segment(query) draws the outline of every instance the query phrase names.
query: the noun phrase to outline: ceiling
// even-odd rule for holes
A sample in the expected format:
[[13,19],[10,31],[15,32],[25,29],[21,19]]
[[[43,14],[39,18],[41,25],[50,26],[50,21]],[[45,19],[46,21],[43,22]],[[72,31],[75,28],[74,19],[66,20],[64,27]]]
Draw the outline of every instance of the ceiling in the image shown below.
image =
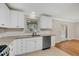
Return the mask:
[[7,3],[7,4],[10,9],[21,10],[22,11],[27,13],[25,14],[28,14],[32,12],[36,12],[37,14],[38,15],[42,13],[46,13],[51,15],[55,17],[64,18],[66,20],[71,20],[76,21],[74,20],[79,21],[79,3]]

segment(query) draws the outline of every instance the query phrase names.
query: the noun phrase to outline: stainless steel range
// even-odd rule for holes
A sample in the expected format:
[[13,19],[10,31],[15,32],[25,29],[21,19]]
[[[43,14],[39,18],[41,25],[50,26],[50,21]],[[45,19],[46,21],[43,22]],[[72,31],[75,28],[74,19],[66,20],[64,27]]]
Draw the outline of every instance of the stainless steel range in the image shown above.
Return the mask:
[[0,56],[9,56],[9,50],[10,50],[8,46],[6,45],[0,45]]

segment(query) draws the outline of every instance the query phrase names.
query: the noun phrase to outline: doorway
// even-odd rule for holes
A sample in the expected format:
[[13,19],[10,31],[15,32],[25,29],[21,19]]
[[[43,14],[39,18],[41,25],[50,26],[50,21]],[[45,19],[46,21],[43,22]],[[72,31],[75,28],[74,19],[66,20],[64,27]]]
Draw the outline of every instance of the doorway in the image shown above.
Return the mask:
[[66,25],[60,25],[62,26],[61,31],[61,38],[63,41],[68,39],[68,26]]

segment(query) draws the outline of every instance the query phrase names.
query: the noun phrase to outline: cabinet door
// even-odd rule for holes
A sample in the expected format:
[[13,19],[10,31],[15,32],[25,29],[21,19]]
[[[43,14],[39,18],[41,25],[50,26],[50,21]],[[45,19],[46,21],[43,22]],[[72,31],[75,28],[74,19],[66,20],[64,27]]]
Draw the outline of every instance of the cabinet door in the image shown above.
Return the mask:
[[48,17],[45,16],[41,17],[40,22],[40,28],[43,29],[52,29],[52,17]]
[[10,49],[10,55],[18,55],[23,54],[22,50],[23,46],[22,48],[23,44],[22,39],[17,39],[15,40],[9,45]]
[[22,52],[23,50],[23,40],[21,39],[17,39],[15,43],[17,45],[14,47],[15,51],[15,55],[19,55],[24,53]]
[[24,14],[22,12],[16,11],[11,10],[11,27],[14,28],[24,28]]
[[8,25],[9,15],[9,10],[7,6],[3,3],[1,3],[0,6],[0,27],[6,27]]
[[17,23],[18,25],[18,21],[17,18],[18,20],[17,16],[18,18],[17,13],[16,11],[10,11],[11,21],[11,27],[13,28],[17,28],[18,27]]
[[20,12],[18,12],[18,24],[19,28],[24,28],[24,14]]
[[10,12],[8,11],[10,11],[8,7],[5,5],[4,14],[4,25],[5,27],[9,27],[10,16]]
[[51,36],[51,47],[54,46],[55,46],[55,36]]
[[35,52],[37,50],[41,50],[43,47],[42,48],[43,44],[42,39],[43,41],[42,37],[34,37],[35,43]]
[[8,8],[6,15],[7,15],[6,18],[6,27],[10,27],[11,24],[9,23],[11,22],[10,19],[11,21],[10,16],[10,10]]
[[15,40],[9,44],[10,52],[11,57],[12,56],[15,55],[17,50],[16,49],[17,47],[16,40]]
[[26,38],[24,39],[23,40],[23,53],[26,53],[33,52],[35,48],[35,40],[34,42],[33,38]]

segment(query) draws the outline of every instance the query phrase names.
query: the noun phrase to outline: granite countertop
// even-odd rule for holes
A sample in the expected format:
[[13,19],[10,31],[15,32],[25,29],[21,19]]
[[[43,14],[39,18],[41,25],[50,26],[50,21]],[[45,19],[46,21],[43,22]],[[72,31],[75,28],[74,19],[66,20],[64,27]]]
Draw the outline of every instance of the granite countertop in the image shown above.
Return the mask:
[[5,38],[7,39],[0,39],[0,45],[8,45],[16,39],[11,39]]
[[20,32],[7,32],[5,33],[0,34],[0,39],[7,39],[5,38],[11,39],[22,38],[26,38],[35,37],[48,36],[54,36],[56,35],[50,34],[44,34],[46,35],[42,34],[34,36],[32,36],[32,33],[28,33]]
[[0,39],[5,38],[13,38],[20,37],[23,36],[21,37],[25,36],[23,37],[28,36],[32,35],[32,33],[28,33],[20,32],[4,32],[6,33],[1,33],[0,35]]

